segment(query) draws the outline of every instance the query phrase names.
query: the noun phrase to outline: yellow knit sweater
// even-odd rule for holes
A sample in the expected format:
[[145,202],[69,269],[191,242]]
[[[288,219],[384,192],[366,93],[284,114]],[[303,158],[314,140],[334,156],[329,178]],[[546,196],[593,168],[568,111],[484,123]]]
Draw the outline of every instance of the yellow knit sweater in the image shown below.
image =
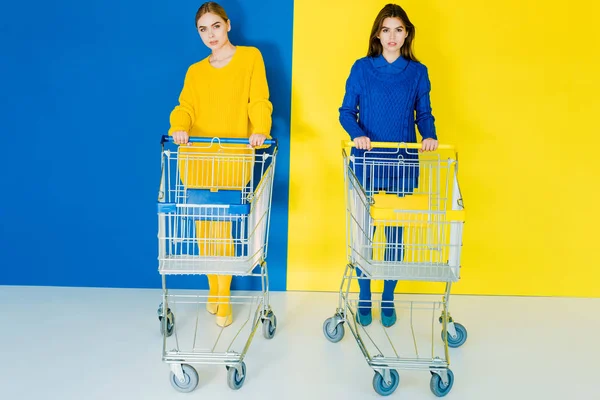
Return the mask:
[[211,65],[208,57],[189,67],[179,99],[179,105],[175,107],[170,116],[169,135],[176,131],[186,131],[190,136],[236,138],[246,138],[255,133],[263,134],[270,138],[272,105],[269,99],[269,92],[263,59],[259,50],[253,47],[237,46],[230,62],[222,68],[216,68]]

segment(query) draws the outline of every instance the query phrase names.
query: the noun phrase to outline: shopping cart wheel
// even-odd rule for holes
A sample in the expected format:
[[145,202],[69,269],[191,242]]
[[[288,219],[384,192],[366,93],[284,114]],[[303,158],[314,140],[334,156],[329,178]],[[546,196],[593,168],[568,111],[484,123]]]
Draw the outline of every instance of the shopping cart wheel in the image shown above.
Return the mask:
[[[263,326],[262,325],[263,335],[266,339],[272,339],[274,336],[276,331],[277,325],[277,321],[276,316],[272,313],[274,312],[270,311],[262,322]],[[271,320],[272,317],[272,322]]]
[[400,380],[399,373],[395,370],[391,368],[390,373],[391,382],[386,382],[383,377],[380,373],[376,372],[373,379],[373,387],[376,392],[380,395],[384,396],[388,396],[392,394],[397,388],[399,384]]
[[231,389],[236,390],[240,389],[243,385],[246,377],[246,365],[242,360],[241,364],[242,374],[241,378],[236,368],[227,366],[227,379],[228,385]]
[[431,372],[432,376],[430,382],[430,388],[434,395],[438,397],[443,397],[447,395],[450,391],[452,389],[454,378],[452,371],[449,368],[447,371],[448,383],[446,384],[443,383],[441,376],[436,373]]
[[[172,335],[174,328],[175,320],[174,315],[169,308],[167,311],[167,335],[168,337]],[[160,327],[160,331],[161,335],[164,335],[164,325],[162,321],[162,316],[163,315],[159,316]]]
[[191,366],[187,364],[182,364],[181,366],[183,370],[183,381],[180,381],[175,374],[171,372],[170,378],[172,386],[179,392],[187,393],[194,390],[198,384],[198,375],[196,370]]
[[333,317],[326,319],[323,325],[323,331],[326,338],[333,343],[337,343],[343,338],[345,333],[343,323],[339,323],[336,327],[335,324],[336,322]]
[[[465,327],[459,323],[453,323],[456,331],[456,337],[453,338],[447,331],[448,346],[452,348],[456,348],[462,346],[466,342],[467,338],[467,331]],[[443,330],[442,332],[442,340],[444,340]]]

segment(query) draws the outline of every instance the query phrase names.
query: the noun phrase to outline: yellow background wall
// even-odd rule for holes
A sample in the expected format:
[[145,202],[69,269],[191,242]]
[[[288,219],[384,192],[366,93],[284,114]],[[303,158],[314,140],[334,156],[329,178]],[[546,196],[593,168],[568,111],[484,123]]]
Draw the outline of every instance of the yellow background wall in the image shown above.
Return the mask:
[[[600,131],[598,127],[600,88],[598,50],[598,6],[593,1],[549,2],[510,0],[500,2],[429,0],[400,1],[416,27],[415,55],[428,67],[432,86],[432,104],[440,142],[459,146],[459,178],[467,211],[462,262],[462,279],[453,289],[453,293],[600,297],[600,170],[597,159]],[[348,137],[338,123],[338,109],[342,100],[345,82],[353,62],[366,54],[369,32],[376,14],[388,1],[340,0],[296,0],[295,5],[294,32],[288,282],[288,290],[338,291],[345,262],[345,229],[343,175],[340,140]],[[439,287],[418,283],[400,283],[399,291],[428,292]]]

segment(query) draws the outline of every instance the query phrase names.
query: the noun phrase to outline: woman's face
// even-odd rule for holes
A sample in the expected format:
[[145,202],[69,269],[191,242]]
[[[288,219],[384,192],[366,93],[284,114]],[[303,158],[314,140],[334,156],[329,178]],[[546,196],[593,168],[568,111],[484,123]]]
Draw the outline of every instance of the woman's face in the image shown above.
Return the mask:
[[228,36],[228,32],[230,29],[230,25],[229,21],[225,22],[220,16],[212,13],[207,13],[198,19],[197,28],[198,32],[204,44],[213,51],[219,49],[229,41]]
[[408,34],[402,20],[398,18],[388,18],[383,21],[381,29],[378,36],[383,47],[384,52],[388,53],[399,52]]

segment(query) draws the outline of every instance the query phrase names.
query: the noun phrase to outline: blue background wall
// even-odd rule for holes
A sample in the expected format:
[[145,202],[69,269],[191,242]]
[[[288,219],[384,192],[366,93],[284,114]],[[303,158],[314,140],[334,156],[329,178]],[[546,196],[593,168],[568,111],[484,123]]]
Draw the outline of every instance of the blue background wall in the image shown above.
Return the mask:
[[[176,104],[187,66],[209,55],[194,27],[194,15],[202,1],[131,0],[77,1],[66,0],[50,2],[35,1],[6,4],[0,28],[2,147],[2,181],[0,199],[0,284],[120,287],[160,287],[160,277],[157,271],[157,233],[156,201],[160,170],[159,139],[168,129],[169,113]],[[279,140],[280,150],[276,174],[268,261],[272,290],[285,290],[286,273],[288,196],[293,0],[222,0],[232,22],[231,41],[235,44],[256,46],[263,52],[274,109],[273,136]],[[187,278],[177,281],[172,287],[205,285],[205,278]],[[243,280],[235,280],[234,288],[248,287]]]

